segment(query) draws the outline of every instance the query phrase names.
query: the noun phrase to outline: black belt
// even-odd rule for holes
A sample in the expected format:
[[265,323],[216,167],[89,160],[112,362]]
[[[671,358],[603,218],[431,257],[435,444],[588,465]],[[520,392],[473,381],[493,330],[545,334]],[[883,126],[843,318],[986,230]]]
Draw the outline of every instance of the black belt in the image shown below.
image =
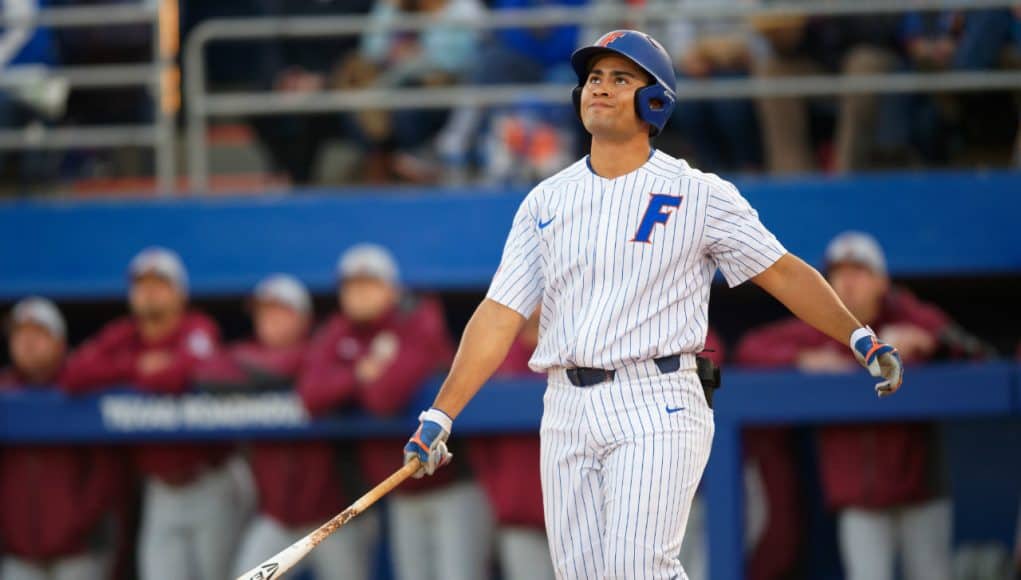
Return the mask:
[[[566,374],[570,382],[577,387],[587,387],[596,385],[605,382],[612,381],[615,375],[615,370],[610,370],[586,367],[577,367],[575,368],[566,369]],[[664,357],[653,359],[661,374],[669,374],[680,370],[680,354],[675,354]]]

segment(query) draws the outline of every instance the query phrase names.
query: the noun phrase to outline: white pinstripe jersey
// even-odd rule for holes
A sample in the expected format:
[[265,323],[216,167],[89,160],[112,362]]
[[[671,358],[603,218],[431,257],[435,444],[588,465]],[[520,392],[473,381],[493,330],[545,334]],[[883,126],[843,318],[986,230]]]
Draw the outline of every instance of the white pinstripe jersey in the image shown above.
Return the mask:
[[679,353],[696,353],[704,347],[710,286],[717,269],[721,270],[732,287],[762,272],[787,252],[759,220],[758,215],[730,182],[692,168],[685,162],[655,149],[646,163],[631,173],[609,180],[594,174],[586,157],[536,186],[520,204],[487,297],[528,317],[541,302],[540,340],[529,366],[538,373],[558,367],[619,368],[632,362]]

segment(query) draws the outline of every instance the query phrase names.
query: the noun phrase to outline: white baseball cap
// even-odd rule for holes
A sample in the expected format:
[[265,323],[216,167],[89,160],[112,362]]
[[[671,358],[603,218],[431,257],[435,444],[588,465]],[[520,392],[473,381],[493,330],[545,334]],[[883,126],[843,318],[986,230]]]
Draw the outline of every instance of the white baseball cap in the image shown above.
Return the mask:
[[133,279],[146,274],[154,274],[164,278],[174,284],[184,293],[188,293],[188,276],[181,260],[177,253],[169,249],[157,246],[152,246],[143,250],[132,259],[129,268],[129,274]]
[[353,246],[343,253],[338,262],[337,271],[340,280],[359,276],[378,278],[390,284],[397,284],[399,277],[399,273],[396,261],[390,251],[380,245],[368,243],[364,243]]
[[302,314],[309,314],[312,309],[311,299],[306,286],[295,277],[287,274],[273,274],[263,279],[256,287],[254,291],[254,298],[258,301],[271,301],[287,306]]
[[51,335],[61,340],[66,339],[66,326],[64,318],[55,304],[48,299],[34,296],[20,300],[13,308],[11,315],[11,326],[20,324],[33,323],[45,328]]
[[835,237],[827,246],[825,256],[827,268],[839,263],[852,263],[867,267],[877,274],[886,275],[887,271],[884,253],[877,240],[869,234],[858,231],[846,231]]

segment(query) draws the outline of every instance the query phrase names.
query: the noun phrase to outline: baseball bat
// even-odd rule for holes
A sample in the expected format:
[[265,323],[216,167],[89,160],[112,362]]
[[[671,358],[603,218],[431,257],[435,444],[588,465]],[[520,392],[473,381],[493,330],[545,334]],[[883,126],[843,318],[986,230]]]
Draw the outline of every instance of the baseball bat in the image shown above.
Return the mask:
[[417,471],[421,465],[419,459],[416,457],[359,498],[351,505],[318,528],[241,576],[236,580],[270,580],[281,576],[293,567],[327,537],[360,513],[367,509]]

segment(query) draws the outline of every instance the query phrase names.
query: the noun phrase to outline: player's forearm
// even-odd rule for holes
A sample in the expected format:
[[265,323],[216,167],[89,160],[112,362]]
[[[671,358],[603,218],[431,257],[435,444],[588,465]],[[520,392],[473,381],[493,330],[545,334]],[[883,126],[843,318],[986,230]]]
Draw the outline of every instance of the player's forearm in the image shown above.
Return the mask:
[[754,282],[768,292],[787,307],[795,316],[841,343],[847,344],[853,332],[863,325],[848,310],[821,274],[796,256],[788,253],[769,268],[754,278]]
[[489,299],[485,299],[476,310],[465,329],[450,372],[443,384],[433,406],[454,419],[502,363],[526,320],[518,312]]

